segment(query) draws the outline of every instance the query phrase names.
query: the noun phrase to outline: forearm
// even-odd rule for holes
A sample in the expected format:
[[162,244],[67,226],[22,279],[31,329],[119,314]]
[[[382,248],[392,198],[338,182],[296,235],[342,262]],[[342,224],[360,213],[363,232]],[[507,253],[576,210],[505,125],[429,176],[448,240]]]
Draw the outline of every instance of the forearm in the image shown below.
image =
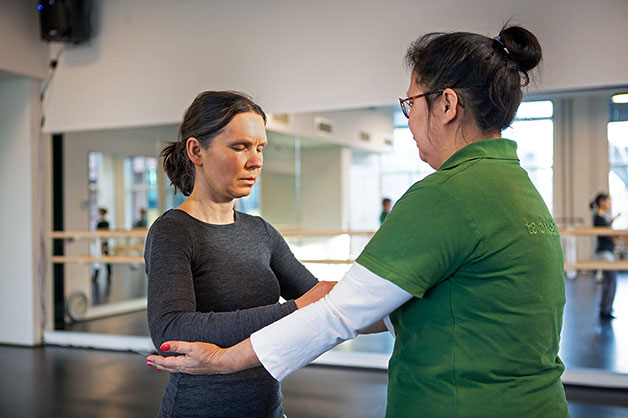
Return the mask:
[[247,369],[262,366],[252,346],[250,338],[247,339],[233,346],[222,351],[219,360],[217,360],[217,367],[220,373],[232,373]]
[[387,331],[387,329],[384,319],[373,324],[365,329],[359,331],[360,334],[370,334],[379,333]]
[[326,297],[287,316],[265,328],[233,347],[224,349],[211,344],[171,341],[161,350],[183,354],[176,357],[148,356],[148,364],[170,372],[201,374],[231,373],[261,365],[276,379],[280,380],[311,361],[340,342],[353,337],[361,330],[365,329],[412,298],[411,294],[356,264]]
[[295,302],[291,301],[283,304],[277,304],[229,312],[211,312],[207,313],[182,311],[183,307],[171,307],[170,312],[164,311],[163,304],[159,310],[151,309],[152,304],[149,305],[149,316],[148,320],[151,336],[156,347],[168,340],[179,340],[208,342],[223,347],[233,346],[247,338],[254,332],[278,320],[296,310]]
[[251,344],[261,363],[277,380],[281,380],[288,375],[307,364],[320,355],[341,342],[355,337],[359,331],[367,328],[410,299],[412,295],[388,281],[370,272],[360,265],[354,265],[347,274],[325,298],[302,309],[253,334],[251,338]]

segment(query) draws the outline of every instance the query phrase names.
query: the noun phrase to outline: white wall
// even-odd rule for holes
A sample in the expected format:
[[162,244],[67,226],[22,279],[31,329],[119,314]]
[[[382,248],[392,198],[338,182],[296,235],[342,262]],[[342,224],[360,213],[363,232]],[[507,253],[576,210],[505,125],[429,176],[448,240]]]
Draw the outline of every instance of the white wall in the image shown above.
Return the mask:
[[2,199],[0,206],[0,287],[0,343],[7,343],[23,345],[34,345],[40,342],[40,321],[41,310],[38,266],[41,258],[40,245],[40,233],[42,221],[40,215],[41,199],[40,195],[39,110],[39,83],[23,77],[10,80],[0,81],[0,179],[0,195]]
[[330,229],[335,230],[348,228],[348,177],[351,161],[351,153],[349,149],[333,145],[302,149],[302,219],[303,229],[312,230]]
[[[392,139],[393,125],[393,106],[386,107],[344,110],[339,110],[328,112],[315,112],[281,115],[282,117],[287,118],[287,122],[279,120],[272,114],[267,124],[267,129],[296,136],[314,139],[317,142],[335,144],[372,152],[384,152],[392,149],[392,143],[385,142]],[[332,126],[332,132],[322,132],[316,128],[319,119]],[[361,133],[369,136],[368,141],[360,137]]]
[[55,132],[159,124],[175,122],[197,93],[207,89],[239,89],[251,93],[270,112],[298,112],[393,104],[406,91],[408,78],[402,63],[406,46],[421,33],[437,30],[470,30],[495,35],[503,22],[512,17],[538,35],[545,51],[543,78],[538,87],[546,91],[628,83],[628,49],[624,46],[628,35],[628,2],[621,0],[533,0],[529,1],[509,0],[440,1],[414,0],[381,1],[373,0],[322,1],[266,0],[232,0],[228,1],[108,0],[95,2],[95,38],[88,44],[65,51],[49,95],[46,132]]
[[583,218],[586,226],[591,224],[591,213],[589,204],[595,194],[601,191],[608,191],[609,158],[608,151],[607,125],[609,120],[609,95],[590,93],[585,95],[575,95],[556,100],[556,106],[555,125],[556,129],[555,178],[555,207],[557,216],[577,218]]
[[379,155],[374,153],[367,153],[355,151],[352,154],[352,160],[350,168],[349,205],[350,214],[349,219],[349,229],[360,231],[374,231],[378,229],[380,225],[379,219],[382,209],[380,190],[381,190],[380,184]]
[[265,219],[279,229],[291,229],[298,228],[300,221],[301,196],[297,193],[301,174],[297,172],[297,158],[296,154],[298,147],[295,146],[295,136],[271,131],[267,131],[268,144],[264,149],[264,165],[261,176],[261,180],[255,187],[260,187],[261,213]]
[[[565,95],[555,100],[555,116],[554,189],[554,217],[565,219],[570,223],[581,221],[586,226],[591,226],[591,210],[588,204],[598,192],[608,192],[609,188],[608,182],[609,164],[607,125],[609,121],[609,106],[610,94],[606,92],[590,92],[585,93]],[[578,238],[578,259],[590,259],[593,251],[594,237]]]
[[40,244],[44,221],[42,206],[43,201],[40,175],[44,172],[40,165],[48,166],[40,156],[40,121],[39,82],[34,79],[44,79],[48,73],[49,46],[39,39],[39,24],[35,2],[19,0],[1,0],[0,5],[0,176],[3,180],[0,189],[3,202],[0,206],[0,263],[3,267],[0,273],[0,343],[31,345],[40,344],[41,316],[39,269],[41,257]]
[[13,0],[1,0],[0,5],[0,70],[17,74],[38,78],[46,78],[48,69],[48,45],[39,38],[40,29],[35,1]]
[[300,202],[296,192],[297,185],[296,182],[297,178],[294,174],[282,173],[264,169],[262,172],[261,183],[255,187],[261,187],[261,216],[275,227],[279,229],[295,229],[300,227]]

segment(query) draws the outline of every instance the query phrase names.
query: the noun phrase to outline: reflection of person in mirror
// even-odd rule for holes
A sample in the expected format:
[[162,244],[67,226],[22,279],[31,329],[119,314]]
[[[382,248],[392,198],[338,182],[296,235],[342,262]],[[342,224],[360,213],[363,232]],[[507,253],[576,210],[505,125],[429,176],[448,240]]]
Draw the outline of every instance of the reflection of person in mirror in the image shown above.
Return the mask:
[[[191,339],[226,346],[233,345],[249,337],[252,333],[325,295],[335,283],[325,282],[318,283],[314,276],[296,259],[279,233],[263,219],[234,210],[234,199],[249,195],[263,166],[262,150],[267,144],[265,128],[266,116],[260,107],[244,94],[226,91],[207,91],[199,95],[185,112],[178,139],[162,151],[164,169],[173,185],[188,197],[178,208],[166,211],[150,227],[145,248],[146,271],[148,276],[148,321],[151,337],[156,347],[166,351],[165,341],[175,339]],[[263,369],[259,367],[226,376],[195,376],[175,372],[170,376],[159,413],[159,417],[249,417],[280,418],[284,416],[280,383]],[[278,302],[281,295],[287,302]]]
[[147,216],[147,212],[145,208],[140,208],[139,213],[139,219],[135,222],[134,227],[139,229],[143,228],[147,228],[148,224]]
[[411,186],[398,201],[342,280],[322,299],[252,334],[251,338],[228,349],[205,343],[169,341],[170,351],[182,354],[176,357],[148,356],[148,363],[170,371],[179,370],[188,373],[228,373],[261,365],[279,381],[341,342],[356,337],[359,331],[390,314],[397,340],[388,365],[387,417],[569,417],[561,376],[565,368],[558,354],[565,294],[563,250],[556,225],[543,200],[519,162],[516,143],[500,136],[513,120],[523,96],[522,85],[529,81],[529,73],[541,61],[541,48],[536,37],[524,28],[506,25],[496,38],[466,32],[434,33],[423,36],[412,44],[406,56],[411,75],[407,96],[399,101],[421,156],[436,172]]
[[380,215],[380,224],[383,223],[391,208],[391,199],[385,197],[382,201],[382,211]]
[[[98,211],[99,215],[99,221],[96,226],[96,230],[110,230],[110,225],[106,217],[108,212],[106,208],[101,207]],[[107,256],[110,254],[109,241],[108,239],[101,239],[101,255]],[[112,266],[111,263],[106,263],[107,279],[108,284],[111,279]],[[95,268],[92,278],[94,282],[98,279],[100,268]]]
[[[610,320],[615,318],[612,308],[616,292],[617,282],[617,270],[603,270],[601,283],[602,285],[599,316],[603,320]],[[616,218],[611,218],[611,199],[609,195],[605,193],[599,193],[589,205],[593,211],[593,226],[598,227],[611,227]],[[617,239],[615,237],[603,236],[598,236],[595,253],[595,257],[600,260],[611,262],[615,262],[615,256],[614,252]]]

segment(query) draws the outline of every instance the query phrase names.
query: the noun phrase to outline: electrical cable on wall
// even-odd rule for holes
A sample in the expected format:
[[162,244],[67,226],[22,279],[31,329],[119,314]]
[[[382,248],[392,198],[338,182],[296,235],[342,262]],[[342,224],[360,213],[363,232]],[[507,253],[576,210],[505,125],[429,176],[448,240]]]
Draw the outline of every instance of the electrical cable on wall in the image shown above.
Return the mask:
[[61,45],[54,58],[50,60],[49,65],[49,74],[47,78],[43,83],[40,93],[40,98],[42,113],[41,118],[40,127],[43,128],[45,121],[45,113],[44,102],[46,93],[55,75],[59,60],[61,55],[65,49],[65,45]]

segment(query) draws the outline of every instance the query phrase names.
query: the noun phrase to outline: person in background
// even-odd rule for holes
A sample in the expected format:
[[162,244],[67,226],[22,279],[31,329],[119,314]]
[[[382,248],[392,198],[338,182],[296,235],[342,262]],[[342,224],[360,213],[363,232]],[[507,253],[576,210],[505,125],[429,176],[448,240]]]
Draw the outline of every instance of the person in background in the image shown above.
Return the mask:
[[147,212],[145,208],[140,208],[139,213],[140,216],[138,220],[134,223],[134,228],[147,228],[148,224],[147,216]]
[[[106,217],[108,212],[106,208],[102,207],[98,209],[99,217],[99,221],[96,226],[96,230],[109,230],[110,226],[109,222]],[[104,257],[110,255],[109,239],[101,239],[101,253]],[[106,263],[107,278],[107,282],[109,285],[111,281],[112,265],[111,263]],[[93,283],[97,281],[99,274],[100,268],[95,268],[92,278]]]
[[406,56],[411,75],[407,97],[399,100],[422,159],[437,171],[411,186],[396,204],[345,276],[324,298],[252,334],[251,338],[227,349],[200,342],[169,341],[169,351],[181,354],[175,357],[148,356],[147,363],[170,372],[203,373],[228,373],[261,365],[279,381],[344,340],[355,338],[359,331],[390,314],[396,339],[388,370],[387,418],[437,417],[541,417],[562,418],[570,416],[561,379],[564,366],[558,355],[565,296],[563,251],[558,230],[542,198],[518,160],[516,142],[502,138],[500,133],[511,124],[523,97],[522,86],[530,81],[529,73],[539,64],[543,52],[535,35],[520,26],[505,26],[495,38],[469,32],[433,33],[422,36],[410,46]]
[[[610,320],[615,318],[612,309],[616,292],[617,282],[617,270],[603,270],[602,275],[602,286],[599,315],[602,320]],[[611,217],[611,199],[609,195],[605,193],[599,193],[589,205],[593,211],[593,218],[592,222],[594,227],[606,227],[610,228],[615,219]],[[595,256],[597,259],[609,262],[615,262],[615,251],[616,238],[607,236],[597,236],[597,243],[595,251]]]
[[391,207],[391,199],[385,197],[382,201],[382,211],[380,215],[380,224],[382,224],[390,211]]

